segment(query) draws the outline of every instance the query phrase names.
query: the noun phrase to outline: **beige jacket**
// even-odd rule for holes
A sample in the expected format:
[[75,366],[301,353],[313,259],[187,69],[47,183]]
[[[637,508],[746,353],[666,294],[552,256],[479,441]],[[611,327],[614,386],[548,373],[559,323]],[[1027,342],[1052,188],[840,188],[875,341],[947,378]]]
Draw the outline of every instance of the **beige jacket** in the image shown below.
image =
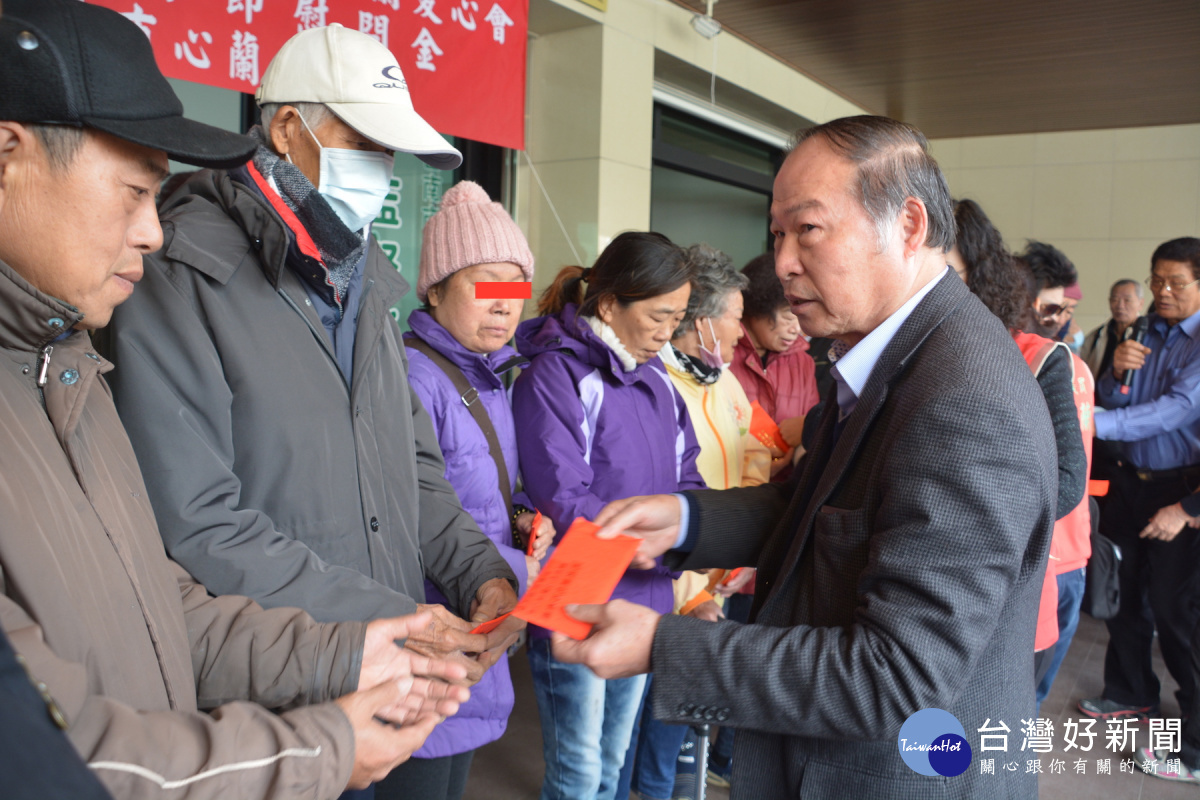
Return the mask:
[[62,713],[74,745],[114,795],[121,798],[334,798],[346,787],[353,761],[353,731],[345,715],[330,702],[275,715],[262,707],[285,708],[328,700],[356,688],[365,626],[361,623],[321,624],[291,608],[265,611],[243,597],[213,597],[165,555],[135,457],[101,375],[112,367],[95,353],[86,334],[75,332],[55,342],[79,320],[78,312],[39,292],[0,261],[0,624]]

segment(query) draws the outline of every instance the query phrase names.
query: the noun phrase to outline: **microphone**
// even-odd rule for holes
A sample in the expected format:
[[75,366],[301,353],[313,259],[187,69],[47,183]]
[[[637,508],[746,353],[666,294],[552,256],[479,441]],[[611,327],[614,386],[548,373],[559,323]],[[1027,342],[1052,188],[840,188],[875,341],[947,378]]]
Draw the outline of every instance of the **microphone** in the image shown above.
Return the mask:
[[[1129,338],[1142,345],[1148,330],[1148,320],[1146,316],[1139,316],[1132,326],[1132,333]],[[1135,370],[1129,369],[1124,372],[1121,382],[1120,394],[1128,395],[1129,393]]]

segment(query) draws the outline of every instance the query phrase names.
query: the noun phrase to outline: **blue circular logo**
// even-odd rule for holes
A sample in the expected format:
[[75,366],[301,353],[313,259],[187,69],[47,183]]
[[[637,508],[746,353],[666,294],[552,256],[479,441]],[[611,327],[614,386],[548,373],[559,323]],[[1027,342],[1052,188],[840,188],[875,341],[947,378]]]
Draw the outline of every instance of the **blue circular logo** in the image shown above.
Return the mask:
[[953,715],[942,709],[931,708],[918,711],[909,717],[901,728],[898,738],[899,752],[906,765],[914,771],[922,775],[951,777],[963,774],[971,764],[972,752],[963,726]]

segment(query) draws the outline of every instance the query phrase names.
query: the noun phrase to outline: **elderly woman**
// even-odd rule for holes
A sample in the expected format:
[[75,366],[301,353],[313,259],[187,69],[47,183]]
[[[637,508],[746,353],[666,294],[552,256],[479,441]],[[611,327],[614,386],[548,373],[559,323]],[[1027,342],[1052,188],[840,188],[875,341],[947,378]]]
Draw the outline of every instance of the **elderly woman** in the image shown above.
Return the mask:
[[[705,486],[696,466],[698,447],[685,404],[673,389],[659,355],[687,311],[691,276],[684,253],[666,237],[656,233],[625,232],[610,242],[591,268],[565,267],[543,295],[538,310],[546,316],[521,323],[517,336],[518,349],[533,361],[513,385],[513,409],[521,435],[518,444],[526,492],[562,532],[577,517],[593,519],[608,502],[639,494],[673,492]],[[529,656],[541,719],[546,769],[541,800],[613,799],[642,700],[645,676],[608,680],[599,679],[585,666],[560,662],[552,655],[548,632],[531,626]],[[672,610],[671,572],[660,563],[650,570],[627,570],[612,595],[667,613]]]
[[[768,252],[753,259],[742,270],[749,283],[743,293],[745,334],[731,356],[731,369],[752,402],[756,401],[779,426],[782,437],[793,451],[800,444],[805,416],[819,401],[815,365],[797,318],[792,313],[774,268],[774,255]],[[786,480],[790,472],[790,464],[777,462],[775,480]]]
[[[692,291],[685,316],[669,344],[659,353],[674,385],[686,403],[700,448],[697,467],[710,489],[760,485],[770,479],[771,453],[750,431],[751,403],[727,365],[742,335],[742,292],[749,280],[735,269],[728,255],[701,243],[686,250],[692,269]],[[640,724],[632,786],[645,800],[682,796],[675,788],[676,760],[688,730],[686,726],[660,723],[647,708]],[[747,621],[753,595],[735,593],[752,578],[753,569],[743,569],[731,580],[713,581],[724,576],[685,572],[675,582],[675,611],[714,621],[723,615],[708,587],[728,598],[726,613],[739,621]]]
[[[524,236],[500,204],[492,202],[481,186],[466,180],[447,190],[440,208],[424,228],[417,293],[427,306],[411,313],[407,337],[410,383],[432,418],[446,465],[446,475],[465,509],[496,546],[517,575],[522,593],[536,574],[555,531],[547,519],[537,532],[532,531],[533,514],[520,505],[534,505],[519,494],[513,498],[517,475],[517,434],[502,377],[523,361],[509,345],[525,302],[520,299],[477,298],[476,286],[481,282],[523,282],[532,280],[534,260]],[[474,750],[502,736],[515,699],[505,656],[482,677],[457,715],[440,724],[418,752],[376,787],[376,799],[456,800],[462,796]],[[514,532],[524,538],[535,537],[534,555],[514,546]],[[435,585],[425,583],[429,603],[448,603]],[[499,454],[490,450],[489,438],[499,443]],[[468,405],[463,399],[470,394],[478,398]]]

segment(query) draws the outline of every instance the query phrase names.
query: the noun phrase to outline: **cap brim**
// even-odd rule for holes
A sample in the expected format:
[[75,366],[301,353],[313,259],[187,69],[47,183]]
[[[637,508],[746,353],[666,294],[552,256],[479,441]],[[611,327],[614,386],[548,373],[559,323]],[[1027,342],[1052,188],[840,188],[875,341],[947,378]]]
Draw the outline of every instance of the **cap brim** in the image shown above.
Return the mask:
[[462,155],[415,111],[393,104],[359,103],[327,103],[328,108],[355,130],[388,149],[413,154],[431,167],[444,170],[456,169],[462,162]]
[[171,116],[149,120],[120,120],[101,118],[83,118],[84,124],[134,143],[166,152],[172,159],[195,166],[217,168],[231,168],[246,163],[257,148],[257,143],[251,138],[179,116]]

